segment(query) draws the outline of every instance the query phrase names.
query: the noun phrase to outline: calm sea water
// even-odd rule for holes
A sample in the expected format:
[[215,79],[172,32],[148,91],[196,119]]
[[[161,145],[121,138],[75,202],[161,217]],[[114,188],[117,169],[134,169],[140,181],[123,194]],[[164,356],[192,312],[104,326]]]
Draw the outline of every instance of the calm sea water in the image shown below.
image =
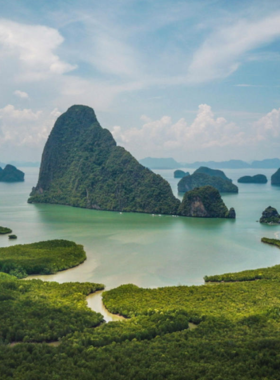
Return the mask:
[[[25,183],[8,184],[0,183],[0,225],[11,227],[18,238],[15,242],[9,241],[7,236],[0,236],[0,246],[7,246],[13,244],[28,243],[51,239],[68,239],[84,245],[88,258],[85,263],[76,268],[50,276],[46,276],[46,280],[54,280],[59,282],[72,281],[90,281],[104,283],[108,289],[126,283],[132,283],[145,287],[153,287],[183,284],[203,284],[203,276],[208,275],[271,266],[280,263],[280,250],[260,242],[261,237],[280,238],[280,226],[265,226],[256,222],[265,208],[270,205],[276,207],[280,212],[280,187],[272,187],[269,183],[265,185],[239,184],[239,194],[222,195],[227,207],[234,207],[237,214],[236,220],[190,218],[166,216],[154,216],[142,214],[106,212],[51,205],[27,205],[27,199],[32,187],[37,183],[38,169],[24,168],[26,179]],[[223,170],[235,182],[242,175],[262,173],[269,177],[277,170],[241,169],[239,170]],[[173,179],[173,170],[158,170],[157,172],[169,181],[176,195],[178,179]]]

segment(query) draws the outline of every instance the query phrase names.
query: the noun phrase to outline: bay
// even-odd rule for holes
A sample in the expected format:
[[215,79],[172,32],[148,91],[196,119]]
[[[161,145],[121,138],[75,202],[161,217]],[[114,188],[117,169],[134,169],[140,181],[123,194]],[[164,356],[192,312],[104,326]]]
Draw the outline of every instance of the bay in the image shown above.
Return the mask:
[[[56,205],[28,204],[27,199],[32,187],[36,184],[38,176],[38,168],[22,168],[26,174],[26,182],[12,184],[0,183],[0,225],[10,227],[19,239],[10,242],[7,236],[0,236],[0,246],[8,246],[14,244],[22,244],[51,239],[68,239],[84,245],[87,255],[85,263],[75,268],[49,276],[39,276],[43,279],[61,282],[70,281],[88,281],[104,283],[107,289],[126,283],[132,283],[144,287],[154,287],[184,284],[191,285],[203,284],[203,276],[270,266],[280,263],[280,250],[260,242],[261,237],[280,238],[280,226],[266,226],[256,222],[265,208],[270,205],[280,210],[280,187],[270,186],[270,177],[276,169],[253,169],[223,170],[236,183],[240,176],[264,173],[269,179],[268,184],[239,184],[239,194],[223,194],[224,201],[228,207],[234,207],[237,214],[236,220],[190,218],[131,213],[123,213],[89,210]],[[156,170],[170,183],[176,197],[178,179],[173,179],[173,170]],[[193,169],[184,168],[192,173]]]

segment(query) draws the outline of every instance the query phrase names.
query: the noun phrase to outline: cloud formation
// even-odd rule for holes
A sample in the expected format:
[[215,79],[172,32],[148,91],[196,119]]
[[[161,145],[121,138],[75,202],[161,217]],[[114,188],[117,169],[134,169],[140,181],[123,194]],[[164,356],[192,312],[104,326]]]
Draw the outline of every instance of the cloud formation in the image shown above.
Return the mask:
[[28,98],[29,97],[27,93],[23,91],[17,90],[13,92],[15,93],[14,94],[18,97],[24,99]]

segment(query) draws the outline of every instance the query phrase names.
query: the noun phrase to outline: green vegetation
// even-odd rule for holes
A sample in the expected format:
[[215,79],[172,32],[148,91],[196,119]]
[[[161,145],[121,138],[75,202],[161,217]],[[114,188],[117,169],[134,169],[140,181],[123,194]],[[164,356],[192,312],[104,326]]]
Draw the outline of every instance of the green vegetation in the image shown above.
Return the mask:
[[196,169],[194,173],[201,173],[206,174],[210,176],[219,177],[221,178],[229,181],[232,182],[232,180],[228,178],[222,170],[214,169],[213,169],[206,167],[200,166],[197,170]]
[[189,176],[190,175],[189,172],[185,172],[182,170],[175,170],[174,173],[174,178],[182,178],[186,176]]
[[260,219],[260,223],[273,224],[279,224],[280,222],[280,215],[279,215],[277,210],[274,208],[270,206],[263,211],[262,216]]
[[[122,314],[130,319],[101,325],[102,317],[85,307],[85,295],[102,286],[91,284],[67,284],[45,283],[39,280],[23,281],[4,274],[0,274],[0,329],[3,343],[0,347],[1,380],[42,380],[64,379],[69,380],[103,380],[107,379],[118,380],[237,380],[280,380],[280,334],[280,265],[274,267],[217,276],[206,277],[206,281],[217,281],[200,286],[176,286],[153,289],[140,288],[134,285],[124,285],[103,293],[103,302],[110,312]],[[42,342],[60,339],[61,344],[57,347],[51,347],[44,344],[25,343],[7,348],[7,343],[17,340],[28,342]],[[189,329],[189,322],[196,324],[197,328]]]
[[267,177],[265,175],[259,174],[258,175],[250,176],[244,176],[238,179],[238,183],[250,183],[263,184],[267,183]]
[[52,240],[43,242],[21,245],[17,245],[9,247],[0,248],[0,271],[14,275],[20,279],[32,274],[49,274],[76,266],[83,262],[86,258],[86,255],[82,246],[70,241],[62,240]]
[[13,239],[11,240],[17,239],[17,235],[13,234],[11,234],[10,236],[9,234],[9,239]]
[[207,186],[211,186],[222,192],[238,193],[238,188],[236,185],[232,184],[231,180],[225,179],[220,177],[216,177],[203,173],[196,173],[196,172],[191,175],[183,178],[179,181],[178,186],[178,193],[184,193],[194,189],[198,187]]
[[271,183],[272,185],[276,185],[279,186],[280,184],[280,167],[271,177]]
[[235,218],[235,212],[232,208],[229,212],[222,199],[218,190],[213,187],[209,186],[205,186],[186,192],[182,202],[179,208],[178,213],[183,216],[194,217],[229,218]]
[[12,165],[9,165],[9,164],[5,166],[4,171],[1,167],[0,174],[0,182],[20,182],[24,181],[24,173]]
[[122,147],[118,147],[110,132],[100,126],[92,109],[85,106],[72,106],[68,111],[59,117],[55,124],[44,149],[38,183],[33,190],[29,199],[29,203],[48,203],[61,204],[87,208],[117,211],[154,213],[169,214],[176,214],[180,201],[174,197],[169,183],[160,176],[139,164],[137,160]]
[[86,328],[94,327],[102,323],[103,318],[100,314],[92,312],[86,305],[86,296],[91,293],[104,288],[102,284],[80,283],[69,283],[59,284],[55,282],[44,282],[40,280],[32,280],[28,281],[18,280],[14,277],[0,272],[0,343],[23,342],[35,342],[52,341],[57,340],[69,333],[77,331],[82,331]]
[[1,227],[0,225],[0,235],[4,234],[8,234],[13,232],[12,231],[11,229],[6,227]]

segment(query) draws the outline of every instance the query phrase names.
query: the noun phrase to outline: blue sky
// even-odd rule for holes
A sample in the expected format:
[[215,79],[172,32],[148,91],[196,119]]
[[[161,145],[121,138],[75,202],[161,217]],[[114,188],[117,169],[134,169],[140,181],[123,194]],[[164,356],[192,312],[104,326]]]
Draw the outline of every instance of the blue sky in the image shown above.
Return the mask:
[[126,148],[139,159],[148,156],[161,157],[173,157],[180,161],[240,159],[249,160],[273,157],[279,157],[280,127],[280,2],[271,0],[261,1],[202,1],[157,0],[141,1],[132,0],[108,1],[52,1],[2,0],[0,24],[0,73],[1,83],[0,104],[0,161],[15,160],[39,160],[47,137],[56,118],[73,104],[85,104],[93,107],[102,126],[111,130],[118,143]]

